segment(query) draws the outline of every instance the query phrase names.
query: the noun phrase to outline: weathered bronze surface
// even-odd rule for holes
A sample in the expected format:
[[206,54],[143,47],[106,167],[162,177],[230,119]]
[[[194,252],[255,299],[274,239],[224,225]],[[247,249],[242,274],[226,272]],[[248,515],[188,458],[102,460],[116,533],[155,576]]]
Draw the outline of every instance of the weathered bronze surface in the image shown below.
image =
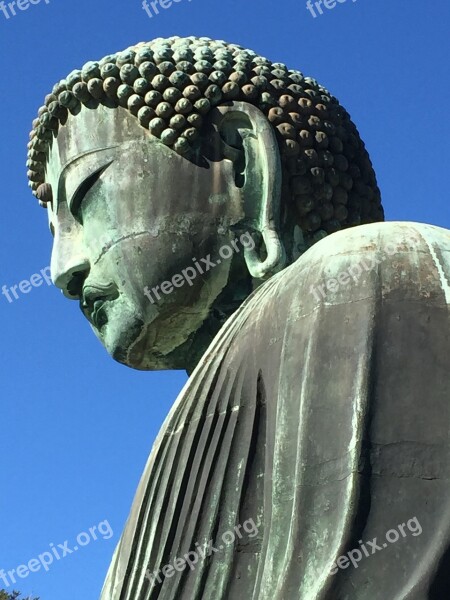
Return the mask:
[[[55,86],[33,126],[28,163],[31,188],[47,210],[54,235],[52,278],[68,298],[78,300],[97,337],[116,360],[140,370],[185,368],[192,374],[157,437],[105,583],[101,600],[442,600],[450,594],[447,551],[450,542],[449,389],[450,231],[415,223],[385,223],[373,169],[357,130],[337,100],[315,81],[239,47],[202,38],[172,39],[143,44],[87,65]],[[392,542],[385,534],[396,529],[399,538]]]

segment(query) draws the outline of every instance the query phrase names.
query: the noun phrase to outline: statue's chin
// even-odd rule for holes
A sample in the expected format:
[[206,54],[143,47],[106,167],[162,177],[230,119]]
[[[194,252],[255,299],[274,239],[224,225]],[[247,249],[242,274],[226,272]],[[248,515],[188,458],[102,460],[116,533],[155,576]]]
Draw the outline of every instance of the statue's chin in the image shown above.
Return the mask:
[[97,337],[113,359],[127,366],[135,368],[140,368],[132,362],[131,356],[133,348],[138,342],[139,338],[144,327],[143,320],[137,319],[128,319],[126,323],[122,320],[119,324],[112,321],[108,321],[99,332],[93,325],[92,328]]
[[[185,314],[178,316],[172,314],[165,318],[156,307],[150,313],[144,313],[138,305],[122,295],[118,298],[104,304],[101,325],[92,327],[95,334],[112,358],[118,362],[132,368],[140,370],[171,370],[186,369],[186,362],[189,357],[190,338],[198,326],[196,312],[196,319],[188,320]],[[179,326],[182,320],[184,328]]]
[[[173,347],[169,344],[162,349],[158,343],[158,325],[153,322],[143,324],[141,321],[139,333],[134,339],[128,348],[125,361],[115,357],[114,358],[135,369],[142,370],[163,370],[184,369],[185,367],[183,358],[178,346]],[[167,330],[163,333],[167,334]]]
[[92,327],[94,332],[111,357],[118,362],[132,368],[140,370],[161,370],[182,368],[172,353],[166,355],[157,348],[156,340],[158,327],[156,322],[152,319],[147,323],[144,318],[129,306],[124,307],[123,303],[118,302],[109,304],[107,312],[107,321],[100,330]]
[[124,331],[115,339],[111,340],[110,344],[104,345],[114,360],[129,367],[138,369],[141,368],[138,354],[134,350],[139,341],[144,325],[143,321],[137,320]]
[[145,329],[143,315],[131,303],[127,302],[122,295],[120,298],[106,303],[103,309],[103,322],[100,327],[92,325],[91,326],[96,336],[114,360],[130,367],[139,368],[132,359],[133,349],[139,342]]

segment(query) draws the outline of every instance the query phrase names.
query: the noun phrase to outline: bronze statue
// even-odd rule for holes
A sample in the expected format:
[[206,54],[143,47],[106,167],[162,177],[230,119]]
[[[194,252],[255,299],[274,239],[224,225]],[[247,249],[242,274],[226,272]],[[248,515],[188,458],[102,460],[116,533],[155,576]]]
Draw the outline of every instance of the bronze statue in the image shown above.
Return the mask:
[[68,298],[77,300],[98,338],[115,360],[137,369],[186,369],[191,375],[156,439],[103,589],[101,600],[438,600],[448,597],[449,497],[449,370],[450,236],[447,230],[415,223],[385,223],[373,167],[353,122],[335,98],[314,80],[238,46],[204,38],[173,38],[139,44],[75,71],[53,88],[32,127],[28,163],[31,189],[47,210],[53,235],[52,278]]

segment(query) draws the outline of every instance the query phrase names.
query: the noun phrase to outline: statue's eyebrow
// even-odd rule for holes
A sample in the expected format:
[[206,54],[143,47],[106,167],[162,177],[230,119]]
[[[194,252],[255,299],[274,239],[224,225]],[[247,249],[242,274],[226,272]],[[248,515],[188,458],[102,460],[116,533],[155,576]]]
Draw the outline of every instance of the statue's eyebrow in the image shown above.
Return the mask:
[[[66,200],[65,195],[65,181],[69,168],[73,168],[79,161],[87,156],[94,154],[99,154],[118,148],[120,144],[116,144],[109,146],[86,151],[79,154],[67,161],[62,168],[59,176],[58,185],[58,192],[56,200],[57,204],[55,207],[55,211],[57,212],[60,202]],[[64,200],[60,200],[63,198],[64,196]]]
[[119,144],[109,146],[86,151],[79,154],[67,161],[61,169],[60,178],[65,176],[66,172],[68,168],[74,166],[78,161],[86,156],[93,154],[101,153],[113,149],[118,148]]

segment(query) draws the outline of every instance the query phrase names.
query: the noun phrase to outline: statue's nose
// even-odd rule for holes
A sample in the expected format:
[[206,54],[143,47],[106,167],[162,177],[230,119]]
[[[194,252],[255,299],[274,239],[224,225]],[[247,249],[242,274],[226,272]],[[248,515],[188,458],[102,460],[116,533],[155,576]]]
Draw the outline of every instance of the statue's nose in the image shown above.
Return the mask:
[[83,284],[90,271],[90,264],[85,252],[79,232],[73,231],[66,233],[56,233],[54,241],[51,260],[51,276],[55,285],[60,288],[65,296],[70,299],[78,300],[81,296]]

